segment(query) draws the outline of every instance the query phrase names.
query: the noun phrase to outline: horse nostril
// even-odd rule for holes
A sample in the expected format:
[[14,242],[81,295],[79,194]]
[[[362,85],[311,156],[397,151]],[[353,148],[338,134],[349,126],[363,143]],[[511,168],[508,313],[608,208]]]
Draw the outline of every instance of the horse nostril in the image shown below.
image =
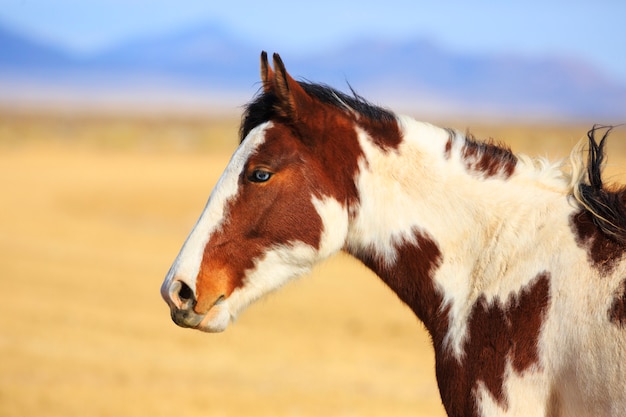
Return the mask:
[[187,284],[179,280],[174,280],[171,284],[169,288],[169,298],[173,304],[177,309],[184,310],[188,310],[194,307],[196,301],[194,296],[193,291]]
[[198,314],[194,311],[196,300],[193,290],[190,286],[178,279],[174,279],[169,286],[168,291],[168,300],[171,310],[171,316],[174,322],[180,326],[185,327],[195,327],[199,325],[204,318],[204,315]]
[[182,303],[184,304],[190,300],[193,300],[193,293],[191,289],[188,285],[183,282],[181,282],[181,287],[178,292],[178,296]]

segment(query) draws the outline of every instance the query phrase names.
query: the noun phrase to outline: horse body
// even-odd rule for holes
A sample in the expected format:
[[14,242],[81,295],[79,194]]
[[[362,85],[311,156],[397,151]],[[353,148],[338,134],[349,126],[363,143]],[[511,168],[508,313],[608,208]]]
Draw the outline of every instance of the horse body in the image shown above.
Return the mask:
[[583,173],[581,166],[566,175],[558,166],[512,154],[508,149],[391,113],[326,87],[293,81],[275,54],[274,73],[262,55],[263,94],[248,106],[241,130],[242,141],[164,282],[161,290],[177,324],[206,331],[220,331],[250,303],[311,269],[316,263],[343,249],[373,270],[424,323],[432,337],[436,360],[436,375],[443,403],[449,416],[622,416],[626,414],[626,264],[623,260],[624,243],[604,231],[581,197],[573,191]]
[[[569,182],[556,167],[548,166],[538,170],[531,161],[517,162],[514,169],[507,168],[508,159],[493,162],[502,164],[494,174],[468,168],[462,161],[466,144],[461,136],[451,146],[448,131],[408,120],[402,133],[404,141],[395,153],[388,153],[362,140],[366,161],[357,180],[362,203],[350,227],[345,249],[375,271],[424,322],[432,337],[437,358],[437,375],[443,401],[449,415],[475,415],[477,406],[483,415],[622,415],[626,409],[624,395],[626,384],[622,362],[626,353],[626,339],[623,328],[610,323],[607,315],[616,294],[623,290],[625,266],[616,262],[615,271],[607,277],[589,266],[586,244],[577,237],[574,224],[578,209],[568,198]],[[406,164],[407,154],[420,159]],[[431,277],[416,284],[415,277]],[[446,146],[453,147],[446,157]]]

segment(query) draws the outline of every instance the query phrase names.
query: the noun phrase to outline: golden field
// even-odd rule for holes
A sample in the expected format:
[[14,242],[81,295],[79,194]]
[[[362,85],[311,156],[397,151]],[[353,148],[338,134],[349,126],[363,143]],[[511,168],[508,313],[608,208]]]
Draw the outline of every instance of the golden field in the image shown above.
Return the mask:
[[[0,304],[0,417],[142,416],[443,416],[436,386],[430,342],[420,323],[377,278],[347,256],[339,256],[318,267],[313,273],[249,308],[225,333],[212,335],[175,327],[159,294],[160,283],[205,203],[211,189],[237,143],[237,118],[220,118],[135,116],[5,111],[0,114],[0,262],[2,297]],[[471,129],[479,137],[491,136],[511,145],[512,150],[557,159],[565,156],[589,126],[482,126]],[[625,179],[626,128],[614,133],[609,158],[610,176]],[[447,123],[464,131],[469,123]]]

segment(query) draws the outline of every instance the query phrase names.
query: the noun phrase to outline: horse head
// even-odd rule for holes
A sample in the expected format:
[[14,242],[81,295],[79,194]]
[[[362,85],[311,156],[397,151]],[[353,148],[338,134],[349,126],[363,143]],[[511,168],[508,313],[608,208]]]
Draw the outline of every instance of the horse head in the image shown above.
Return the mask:
[[[161,289],[161,294],[170,307],[173,320],[179,325],[210,332],[223,331],[231,320],[253,301],[276,289],[291,279],[307,272],[319,261],[342,249],[346,238],[350,205],[357,200],[354,178],[359,152],[354,123],[355,115],[346,109],[341,110],[335,105],[340,96],[333,97],[334,105],[324,101],[323,94],[307,91],[315,87],[295,81],[287,72],[279,56],[274,54],[273,71],[264,52],[261,57],[262,92],[247,107],[241,127],[241,142],[211,194],[204,210],[169,271]],[[329,89],[324,94],[336,94]]]

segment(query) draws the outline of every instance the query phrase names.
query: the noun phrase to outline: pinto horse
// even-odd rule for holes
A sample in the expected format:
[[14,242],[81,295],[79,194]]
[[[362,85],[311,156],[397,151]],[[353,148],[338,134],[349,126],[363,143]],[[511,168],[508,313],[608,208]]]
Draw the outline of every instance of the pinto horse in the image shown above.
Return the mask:
[[588,134],[588,157],[583,157],[584,142],[572,152],[571,169],[513,153],[509,149],[399,115],[323,85],[293,80],[277,53],[270,67],[266,53],[261,54],[262,91],[246,107],[240,131],[240,144],[213,191],[204,210],[167,275],[161,290],[175,324],[209,332],[221,332],[247,305],[310,270],[317,263],[343,249],[374,271],[425,324],[434,345],[437,380],[443,404],[449,416],[626,416],[626,189],[607,189],[601,180],[605,141],[609,130],[594,127]]

